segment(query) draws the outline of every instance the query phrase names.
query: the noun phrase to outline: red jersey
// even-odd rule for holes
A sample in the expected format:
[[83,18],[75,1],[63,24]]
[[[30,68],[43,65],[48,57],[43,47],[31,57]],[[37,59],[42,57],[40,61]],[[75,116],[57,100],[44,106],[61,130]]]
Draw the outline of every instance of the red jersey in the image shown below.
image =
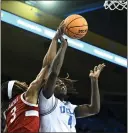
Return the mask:
[[6,117],[7,131],[10,133],[10,132],[17,133],[33,133],[31,132],[35,133],[39,132],[39,110],[38,105],[33,104],[29,103],[28,102],[24,100],[23,95],[22,93],[21,95],[17,96],[9,105],[8,109],[6,113]]

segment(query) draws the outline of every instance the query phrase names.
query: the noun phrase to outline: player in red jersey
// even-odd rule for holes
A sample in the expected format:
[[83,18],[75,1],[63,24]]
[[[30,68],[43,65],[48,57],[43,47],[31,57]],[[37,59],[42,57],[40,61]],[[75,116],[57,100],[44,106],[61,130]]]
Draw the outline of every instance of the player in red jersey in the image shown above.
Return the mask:
[[54,59],[56,55],[56,51],[54,49],[54,52],[51,52],[53,48],[53,44],[55,47],[55,43],[57,43],[61,33],[59,29],[53,39],[48,51],[43,61],[43,67],[38,75],[34,81],[28,87],[26,83],[21,82],[17,81],[11,81],[7,82],[2,85],[2,104],[4,109],[7,108],[8,108],[4,114],[5,114],[6,120],[6,125],[5,132],[26,133],[34,132],[34,133],[38,132],[39,128],[39,116],[38,99],[38,95],[40,90],[45,82],[46,78],[47,78],[48,72],[51,62],[54,67],[54,60],[52,63],[53,57]]
[[6,125],[5,132],[7,132],[12,133],[10,132],[17,133],[23,133],[38,132],[39,128],[39,117],[38,98],[38,94],[41,87],[44,81],[43,79],[44,79],[45,72],[47,71],[47,67],[46,67],[42,69],[41,70],[40,72],[34,81],[29,85],[29,87],[24,83],[17,81],[11,81],[7,82],[2,85],[2,103],[7,104],[4,102],[9,102],[9,104],[8,108],[4,114],[4,115],[6,119]]

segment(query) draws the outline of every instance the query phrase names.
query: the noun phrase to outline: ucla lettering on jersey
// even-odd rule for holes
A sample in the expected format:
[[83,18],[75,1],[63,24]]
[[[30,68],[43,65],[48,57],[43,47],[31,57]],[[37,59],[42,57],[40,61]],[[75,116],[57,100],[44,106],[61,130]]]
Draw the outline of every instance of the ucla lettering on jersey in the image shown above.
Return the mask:
[[65,106],[60,106],[60,112],[63,114],[68,115],[68,122],[67,122],[70,127],[71,129],[72,127],[73,116],[74,117],[75,117],[74,112],[71,112],[70,108],[68,108]]
[[[40,97],[40,101],[39,99],[40,105],[39,103],[40,107],[40,132],[76,132],[75,126],[76,124],[76,120],[74,112],[74,110],[76,107],[76,105],[74,105],[69,102],[61,101],[58,99],[54,97],[54,94],[50,99],[46,99],[42,94],[41,92]],[[49,108],[50,106],[50,110]]]

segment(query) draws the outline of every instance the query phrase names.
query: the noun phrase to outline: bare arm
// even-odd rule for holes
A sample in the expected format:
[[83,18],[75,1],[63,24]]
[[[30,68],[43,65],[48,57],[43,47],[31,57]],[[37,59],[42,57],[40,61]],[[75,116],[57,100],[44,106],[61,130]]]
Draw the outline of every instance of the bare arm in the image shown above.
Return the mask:
[[63,21],[60,25],[58,30],[54,38],[53,39],[49,49],[43,61],[43,67],[40,72],[36,78],[30,85],[26,93],[25,94],[25,100],[31,103],[36,104],[37,104],[39,90],[40,90],[44,83],[44,81],[48,75],[48,71],[52,61],[56,54],[57,46],[57,42],[59,37],[62,33],[61,34],[61,29],[63,26],[62,27],[63,23]]
[[53,38],[47,53],[44,58],[43,63],[43,67],[45,67],[45,66],[50,64],[56,55],[57,47],[58,39],[56,34],[54,38]]
[[63,21],[62,21],[58,28],[58,29],[54,37],[55,38],[53,38],[47,53],[46,54],[43,61],[43,67],[47,66],[45,65],[50,65],[56,55],[57,51],[57,45],[59,37],[59,35],[60,37],[62,33],[63,35],[63,23],[64,25]]
[[48,78],[43,91],[43,94],[47,99],[51,97],[54,92],[55,84],[56,84],[56,80],[60,72],[60,70],[62,66],[65,54],[67,48],[67,44],[68,44],[66,40],[62,37],[61,36],[61,41],[62,43],[60,48],[56,56],[51,65],[51,67],[49,71]]
[[100,73],[103,69],[105,66],[104,64],[100,64],[100,66],[99,64],[97,68],[97,65],[94,69],[94,73],[93,71],[91,71],[89,77],[90,75],[91,81],[91,104],[89,105],[81,105],[76,107],[75,110],[75,114],[77,118],[86,117],[91,115],[95,115],[95,114],[99,113],[100,109],[100,97],[98,83],[98,78],[100,74]]
[[38,96],[38,94],[41,88],[43,83],[44,83],[44,78],[46,71],[47,73],[48,66],[46,66],[46,67],[41,69],[40,73],[37,75],[36,79],[32,82],[31,83],[28,88],[28,89],[25,94],[25,100],[30,103],[35,104],[37,104]]
[[98,80],[95,80],[91,79],[91,104],[89,105],[80,105],[75,108],[75,114],[77,118],[82,117],[86,117],[92,115],[93,115],[99,112],[100,108],[100,98],[98,84]]

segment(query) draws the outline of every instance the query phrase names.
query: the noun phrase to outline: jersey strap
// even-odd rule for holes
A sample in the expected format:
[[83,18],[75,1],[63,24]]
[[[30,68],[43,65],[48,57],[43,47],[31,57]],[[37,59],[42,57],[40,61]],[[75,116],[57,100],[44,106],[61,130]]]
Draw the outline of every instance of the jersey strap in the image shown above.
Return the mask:
[[47,115],[54,111],[57,106],[58,102],[58,100],[59,99],[55,98],[55,104],[52,109],[45,113],[42,113],[39,115],[43,116]]

